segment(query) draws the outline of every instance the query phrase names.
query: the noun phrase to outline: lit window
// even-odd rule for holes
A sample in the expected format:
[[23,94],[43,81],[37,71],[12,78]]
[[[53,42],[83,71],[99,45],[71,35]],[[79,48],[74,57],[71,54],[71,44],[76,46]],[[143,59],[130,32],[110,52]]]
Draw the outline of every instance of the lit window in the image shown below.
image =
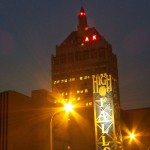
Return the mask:
[[92,106],[92,102],[89,102],[89,106]]
[[80,93],[83,93],[83,90],[81,90]]
[[67,148],[68,150],[72,149],[71,148],[69,144]]
[[81,43],[81,46],[84,46],[84,43]]
[[87,79],[88,77],[89,76],[84,76],[84,79]]
[[88,89],[85,89],[85,93],[89,92],[88,91]]
[[74,81],[75,81],[75,78],[71,78],[70,77],[69,82]]
[[54,85],[55,84],[58,82],[54,81]]
[[67,79],[65,79],[65,82],[67,82]]
[[60,80],[57,80],[57,83],[60,83]]
[[60,95],[64,96],[64,92]]
[[83,80],[83,77],[80,77],[80,80]]
[[66,95],[68,95],[67,91],[65,94]]
[[84,76],[84,79],[89,79],[91,77],[89,76]]
[[79,92],[81,91],[77,90],[77,94],[81,93]]
[[61,80],[61,83],[65,82],[63,81],[65,80]]
[[80,97],[78,97],[77,100],[80,100]]
[[88,102],[84,105],[88,106],[89,105]]

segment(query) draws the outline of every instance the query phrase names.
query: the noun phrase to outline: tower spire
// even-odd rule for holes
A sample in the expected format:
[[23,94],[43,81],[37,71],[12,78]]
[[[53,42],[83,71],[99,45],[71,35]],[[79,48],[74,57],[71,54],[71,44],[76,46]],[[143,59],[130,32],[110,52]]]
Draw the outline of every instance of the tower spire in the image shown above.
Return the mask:
[[83,0],[81,0],[81,9],[83,6]]
[[[78,16],[78,31],[81,33],[83,33],[85,29],[87,26],[87,20],[86,13],[82,5],[81,8],[81,9]],[[82,0],[81,1],[82,3]]]

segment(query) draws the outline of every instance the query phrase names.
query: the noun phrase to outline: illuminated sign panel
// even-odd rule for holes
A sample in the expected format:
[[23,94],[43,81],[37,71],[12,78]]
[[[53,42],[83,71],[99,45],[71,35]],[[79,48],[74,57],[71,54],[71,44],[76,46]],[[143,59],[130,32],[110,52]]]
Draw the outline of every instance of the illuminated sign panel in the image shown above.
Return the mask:
[[95,128],[96,150],[117,150],[116,145],[115,127],[114,122],[114,114],[113,105],[112,86],[112,76],[105,73],[105,74],[94,75],[92,76],[93,82],[93,88],[94,102],[95,120]]
[[95,34],[91,36],[85,36],[84,38],[84,42],[96,41],[97,39],[97,35]]
[[89,40],[90,42],[89,37],[86,36],[85,38],[85,42],[89,42]]

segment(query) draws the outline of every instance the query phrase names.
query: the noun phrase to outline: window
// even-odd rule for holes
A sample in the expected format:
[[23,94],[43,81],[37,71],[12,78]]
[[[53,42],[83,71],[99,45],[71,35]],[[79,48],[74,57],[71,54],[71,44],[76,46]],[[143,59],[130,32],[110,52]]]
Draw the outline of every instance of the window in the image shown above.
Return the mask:
[[93,103],[92,102],[88,102],[84,105],[88,106],[92,106]]
[[72,82],[70,81],[75,81],[75,78],[70,78],[69,81]]
[[91,77],[89,76],[84,76],[84,79],[89,79]]
[[75,81],[75,78],[72,78],[72,81]]
[[98,54],[96,49],[92,49],[91,52],[91,58],[97,58],[97,56]]
[[88,102],[84,105],[88,106],[89,105]]
[[88,89],[85,89],[85,93],[89,92],[88,91]]
[[85,51],[84,51],[83,55],[83,59],[89,59],[89,51],[87,50]]
[[57,80],[57,83],[60,83],[60,80]]
[[83,77],[80,77],[80,80],[83,80]]
[[69,63],[74,62],[74,57],[73,53],[69,53],[68,56],[68,62],[71,62]]
[[83,90],[81,90],[80,93],[83,93]]
[[79,51],[75,53],[75,57],[76,61],[81,61],[81,53]]
[[89,106],[92,106],[92,102],[89,102]]
[[77,99],[79,102],[80,98],[80,97],[78,97]]

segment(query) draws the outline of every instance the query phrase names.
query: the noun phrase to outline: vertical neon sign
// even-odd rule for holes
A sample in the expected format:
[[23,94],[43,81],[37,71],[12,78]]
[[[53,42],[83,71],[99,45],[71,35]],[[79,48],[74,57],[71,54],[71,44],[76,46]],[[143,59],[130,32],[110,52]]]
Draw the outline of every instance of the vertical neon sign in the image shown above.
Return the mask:
[[93,82],[93,90],[94,102],[95,128],[95,134],[96,146],[96,150],[117,150],[116,145],[116,136],[115,132],[114,115],[113,105],[112,86],[112,76],[105,73],[105,74],[94,75],[92,76]]

